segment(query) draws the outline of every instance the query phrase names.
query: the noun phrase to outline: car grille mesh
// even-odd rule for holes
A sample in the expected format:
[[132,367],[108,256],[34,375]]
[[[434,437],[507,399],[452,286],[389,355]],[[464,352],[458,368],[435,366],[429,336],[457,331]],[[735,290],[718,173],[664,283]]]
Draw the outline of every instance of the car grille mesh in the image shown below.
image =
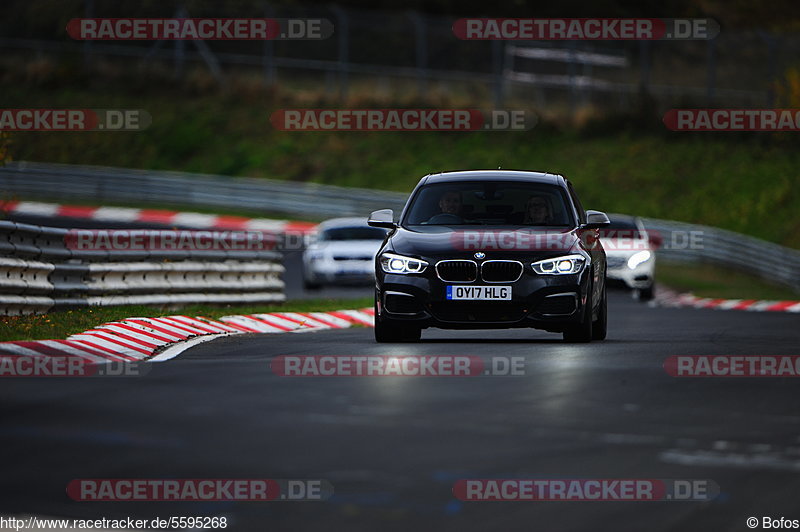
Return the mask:
[[484,281],[489,282],[514,282],[521,276],[523,267],[519,262],[513,261],[489,261],[481,264],[481,275]]
[[474,262],[465,260],[455,260],[451,261],[445,261],[439,262],[436,266],[437,273],[441,280],[447,282],[471,282],[477,280],[477,266]]

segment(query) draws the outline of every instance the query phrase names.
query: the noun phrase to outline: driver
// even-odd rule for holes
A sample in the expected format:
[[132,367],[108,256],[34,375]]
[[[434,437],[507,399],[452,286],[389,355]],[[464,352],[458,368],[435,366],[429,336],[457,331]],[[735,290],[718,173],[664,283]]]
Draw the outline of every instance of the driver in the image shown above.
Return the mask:
[[460,216],[462,202],[460,193],[456,191],[448,191],[443,194],[439,202],[439,207],[442,213]]
[[549,202],[547,200],[544,196],[534,195],[535,196],[530,196],[526,204],[524,224],[543,225],[551,224],[553,217]]

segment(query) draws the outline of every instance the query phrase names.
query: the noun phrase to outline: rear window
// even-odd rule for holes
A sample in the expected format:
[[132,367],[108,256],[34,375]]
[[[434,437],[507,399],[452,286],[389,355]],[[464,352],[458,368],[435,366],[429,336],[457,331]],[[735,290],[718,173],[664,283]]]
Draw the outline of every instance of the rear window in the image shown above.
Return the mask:
[[571,208],[564,189],[553,185],[533,183],[490,181],[486,182],[457,182],[428,185],[419,190],[412,201],[403,222],[403,226],[458,226],[467,225],[490,226],[550,226],[563,227],[575,225]]

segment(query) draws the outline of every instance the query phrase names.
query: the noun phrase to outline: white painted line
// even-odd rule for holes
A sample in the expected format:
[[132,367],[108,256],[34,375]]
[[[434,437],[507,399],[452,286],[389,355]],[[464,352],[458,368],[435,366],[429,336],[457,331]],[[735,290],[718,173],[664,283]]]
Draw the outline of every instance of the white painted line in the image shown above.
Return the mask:
[[159,354],[149,359],[148,362],[162,362],[174,358],[186,350],[196,345],[219,338],[229,336],[236,333],[220,333],[218,334],[210,334],[202,336],[198,336],[184,341],[179,342],[170,346]]

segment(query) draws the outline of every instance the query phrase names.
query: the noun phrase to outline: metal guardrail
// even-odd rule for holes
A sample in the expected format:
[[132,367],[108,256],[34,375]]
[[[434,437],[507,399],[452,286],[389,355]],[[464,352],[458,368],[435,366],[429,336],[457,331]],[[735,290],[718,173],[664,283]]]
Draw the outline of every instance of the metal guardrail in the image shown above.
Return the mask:
[[[373,210],[392,207],[399,214],[408,196],[402,193],[252,178],[239,178],[171,172],[147,171],[113,168],[19,162],[0,168],[0,190],[30,199],[49,199],[56,195],[59,199],[147,203],[172,203],[193,206],[260,209],[312,218],[342,216],[366,216]],[[674,234],[700,233],[702,242],[697,246],[663,246],[657,255],[669,260],[689,262],[708,262],[737,269],[800,290],[800,251],[737,233],[707,226],[656,219],[644,219],[647,229],[660,232],[667,242],[671,242]],[[40,246],[47,247],[48,235],[42,233]],[[6,245],[0,232],[0,255]],[[36,259],[35,253],[28,258]]]
[[11,315],[46,312],[55,307],[96,306],[139,304],[174,305],[192,303],[257,303],[280,302],[285,300],[281,252],[269,250],[213,250],[99,251],[72,249],[66,244],[69,230],[0,221],[0,315]]
[[20,195],[28,199],[91,200],[96,202],[156,204],[170,203],[178,205],[260,210],[298,216],[327,217],[364,215],[381,208],[401,209],[407,198],[407,194],[306,183],[289,182],[256,178],[235,178],[222,176],[87,166],[18,162],[0,168],[0,188],[6,195]]
[[[738,233],[708,226],[656,219],[642,219],[646,229],[660,233],[666,244],[657,251],[657,255],[667,260],[679,262],[704,262],[738,270],[800,291],[800,251]],[[695,244],[690,241],[693,232],[697,237]]]

